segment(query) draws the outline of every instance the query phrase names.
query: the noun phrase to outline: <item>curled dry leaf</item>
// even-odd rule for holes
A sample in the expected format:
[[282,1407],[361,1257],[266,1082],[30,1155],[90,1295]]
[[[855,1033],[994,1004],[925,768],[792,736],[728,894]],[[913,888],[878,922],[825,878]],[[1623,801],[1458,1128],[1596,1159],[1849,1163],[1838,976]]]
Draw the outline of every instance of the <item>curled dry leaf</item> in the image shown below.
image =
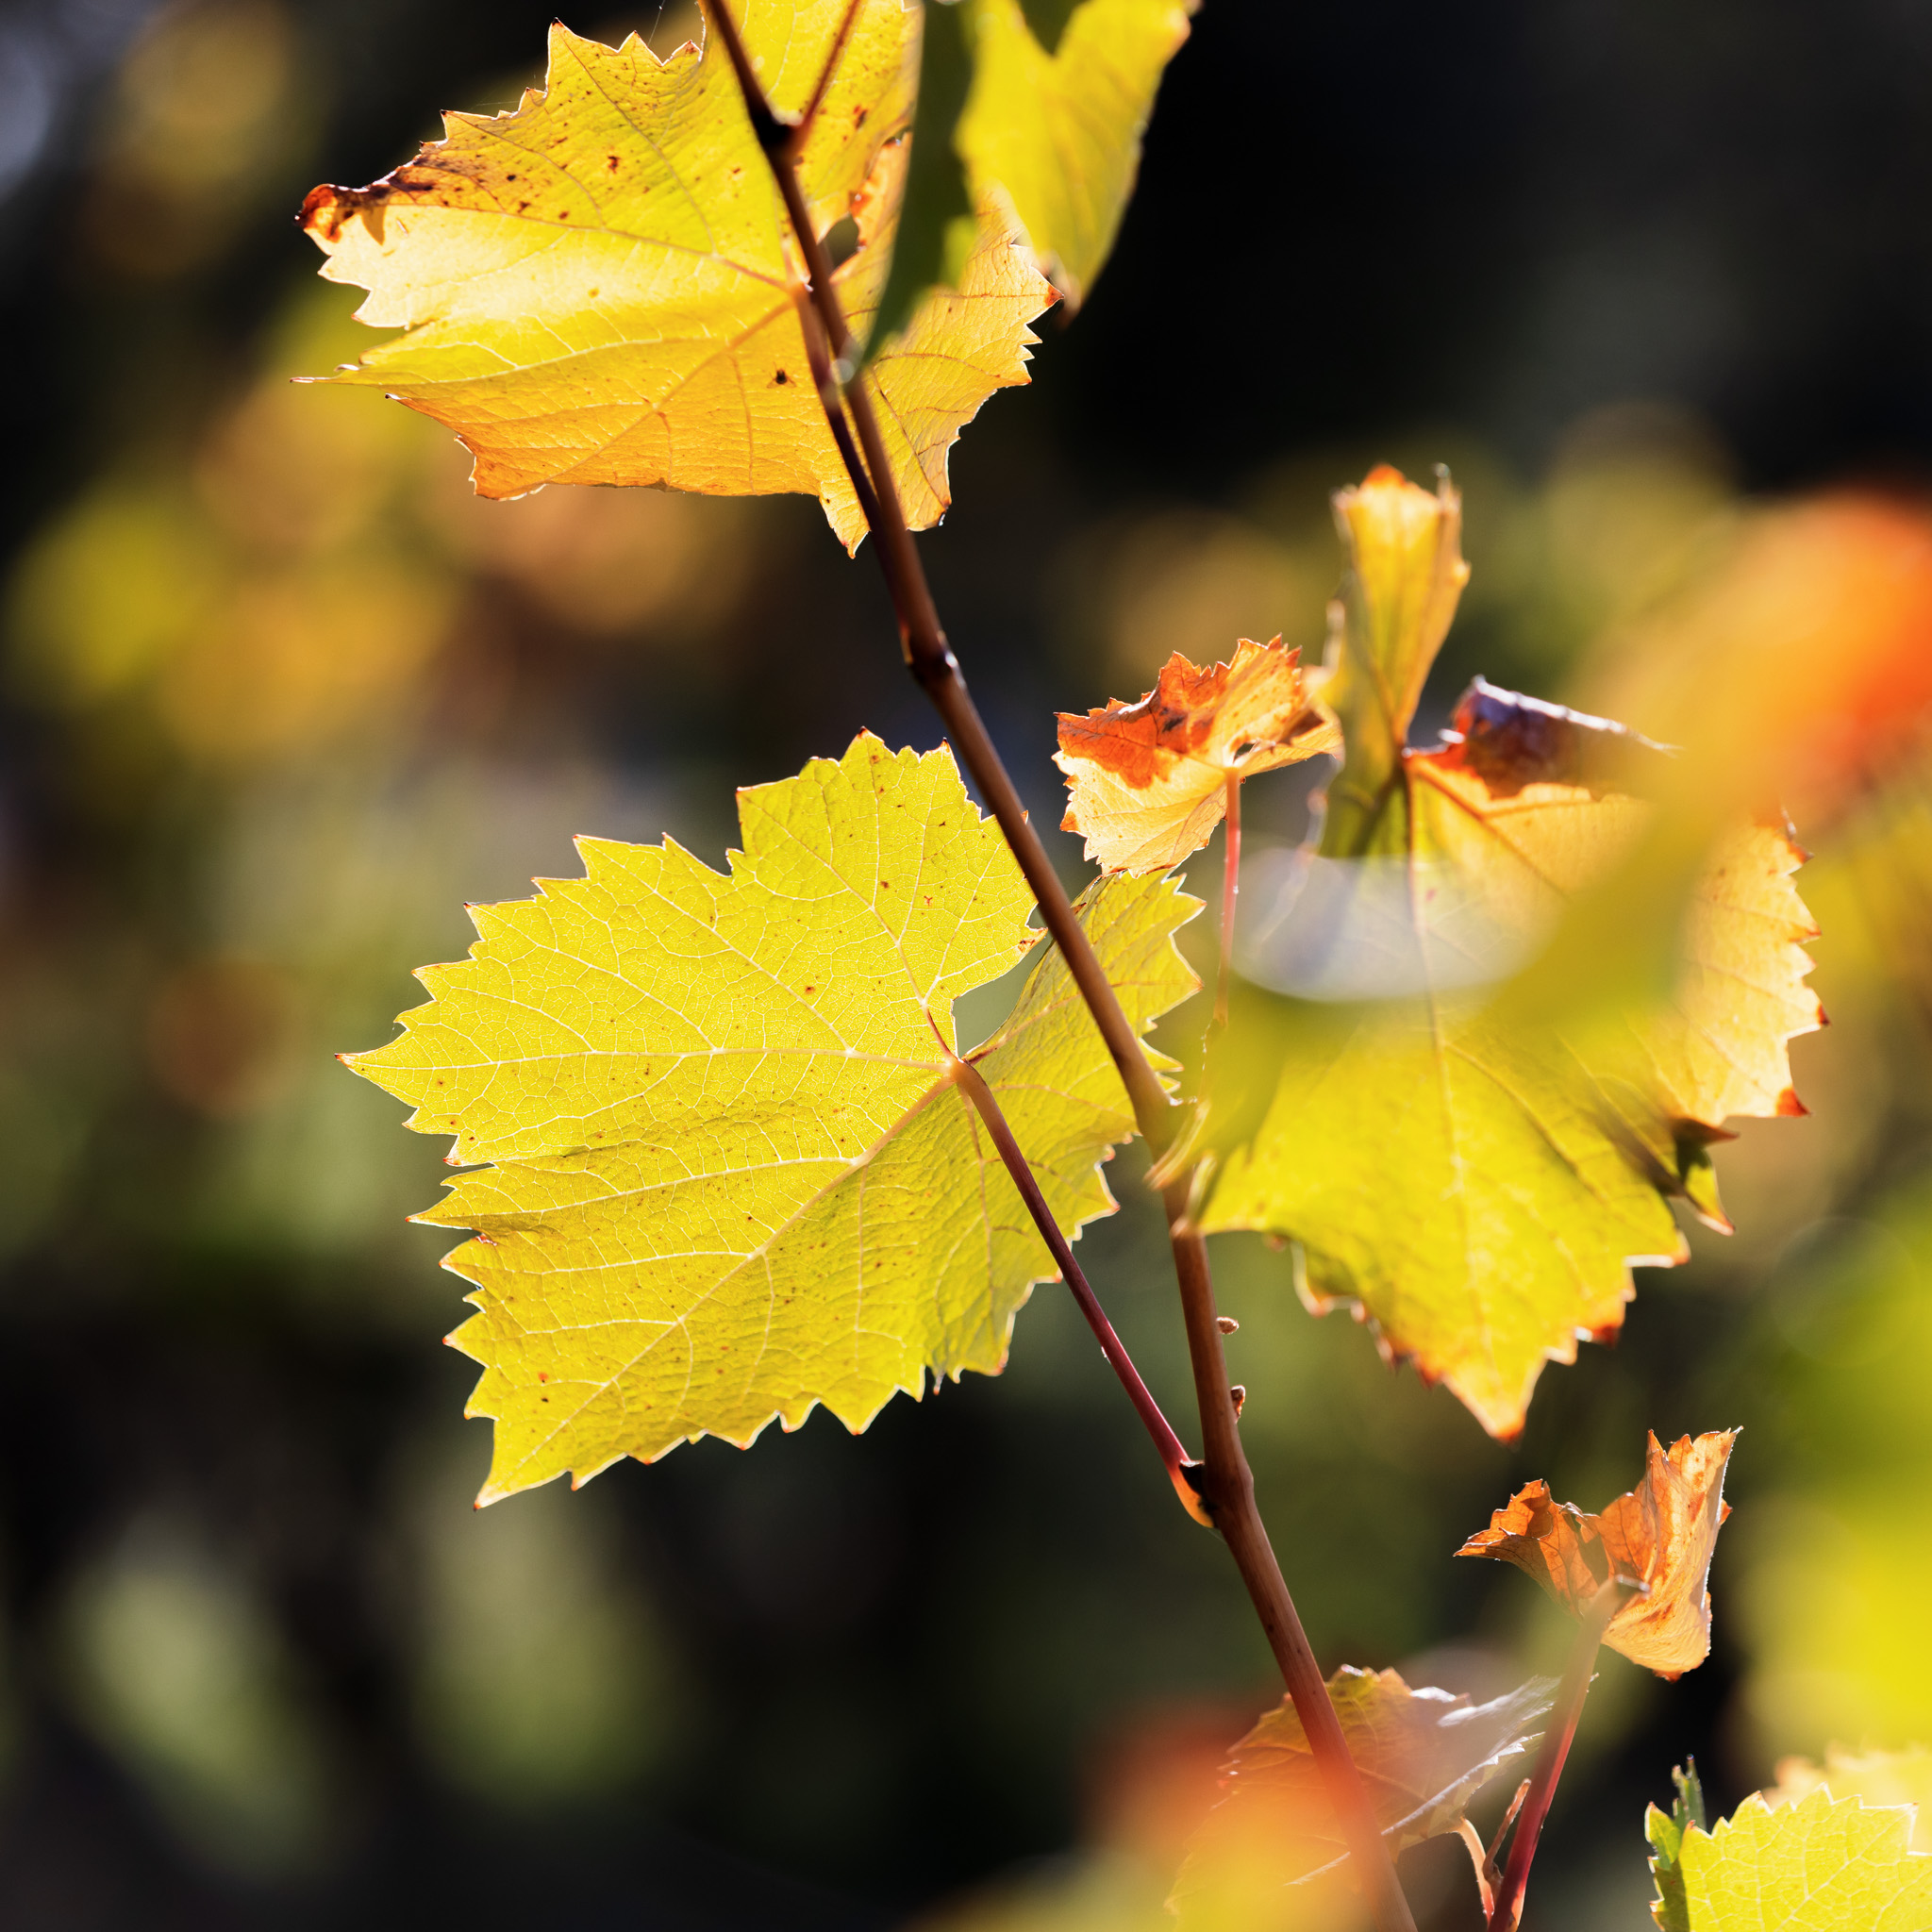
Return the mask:
[[[819,1403],[859,1430],[897,1390],[918,1396],[927,1378],[1002,1368],[1016,1311],[1054,1264],[956,1076],[954,1002],[1037,943],[1026,887],[995,825],[974,810],[947,748],[920,757],[861,733],[840,760],[812,760],[798,776],[739,792],[743,847],[721,874],[675,846],[581,840],[585,877],[541,881],[538,897],[472,910],[480,936],[466,960],[421,971],[431,1000],[403,1016],[400,1036],[349,1064],[415,1108],[409,1126],[454,1139],[452,1163],[477,1163],[421,1222],[475,1232],[444,1264],[474,1284],[477,1312],[452,1340],[484,1367],[469,1410],[497,1420],[487,1501],[570,1472],[580,1482],[625,1455],[647,1460],[707,1433],[744,1445],[774,1419],[795,1428]],[[1130,1108],[1112,1062],[1055,948],[1044,948],[1006,1024],[973,1057],[1068,1236],[1114,1207],[1097,1165],[1134,1132]],[[1167,881],[1105,880],[1077,908],[1131,1022],[1141,1032],[1195,988],[1172,935],[1199,907]]]
[[[1310,1881],[1341,1879],[1346,1851],[1327,1791],[1292,1704],[1285,1698],[1239,1742],[1223,1773],[1223,1797],[1191,1840],[1172,1902],[1184,1928],[1326,1926],[1326,1887]],[[1491,1779],[1526,1755],[1554,1699],[1555,1680],[1536,1678],[1484,1705],[1436,1688],[1412,1689],[1392,1670],[1376,1673],[1343,1667],[1329,1681],[1330,1693],[1354,1761],[1361,1772],[1391,1855],[1435,1835],[1457,1832],[1467,1807]]]
[[1141,874],[1166,871],[1204,845],[1224,813],[1226,782],[1340,749],[1339,727],[1313,694],[1320,678],[1302,670],[1297,650],[1284,648],[1278,636],[1265,645],[1242,639],[1233,659],[1203,670],[1176,652],[1162,669],[1155,688],[1131,704],[1117,700],[1085,714],[1059,714],[1057,762],[1067,775],[1070,798],[1062,827],[1086,837],[1086,856],[1111,872]]
[[[454,428],[475,456],[475,485],[484,496],[511,497],[550,483],[656,485],[710,493],[814,492],[849,548],[865,526],[810,373],[799,312],[805,275],[724,49],[685,44],[662,61],[635,35],[614,49],[555,25],[546,84],[503,116],[446,115],[444,139],[369,188],[317,187],[304,202],[304,226],[329,257],[323,275],[370,291],[358,319],[404,330],[330,379],[375,387]],[[837,62],[796,159],[801,187],[821,234],[850,217],[857,243],[834,277],[849,321],[862,339],[880,296],[899,216],[921,10],[895,0],[859,0],[845,34],[847,0],[774,0],[744,8],[743,38],[778,110],[803,108],[827,58]],[[1055,299],[1014,226],[987,202],[957,290],[931,291],[868,373],[897,488],[913,527],[936,523],[949,503],[947,450],[993,390],[1024,381],[1029,323]]]
[[1579,1616],[1608,1579],[1621,1575],[1645,1587],[1619,1608],[1605,1630],[1605,1643],[1670,1681],[1705,1660],[1710,1644],[1710,1598],[1706,1585],[1718,1531],[1730,1511],[1722,1495],[1724,1471],[1739,1430],[1680,1438],[1667,1453],[1650,1433],[1645,1480],[1593,1515],[1554,1501],[1541,1478],[1526,1485],[1456,1553],[1507,1560],[1537,1579],[1564,1607]]

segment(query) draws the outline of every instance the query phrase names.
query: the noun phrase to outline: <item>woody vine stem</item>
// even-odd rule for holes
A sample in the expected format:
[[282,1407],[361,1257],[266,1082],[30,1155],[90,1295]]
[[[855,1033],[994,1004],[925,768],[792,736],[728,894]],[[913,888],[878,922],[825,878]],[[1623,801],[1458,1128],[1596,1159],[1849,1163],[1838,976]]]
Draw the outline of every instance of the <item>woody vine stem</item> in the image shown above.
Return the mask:
[[[705,8],[736,75],[755,136],[772,169],[808,277],[798,310],[826,420],[866,520],[895,609],[908,668],[939,711],[951,742],[1000,828],[1127,1091],[1140,1131],[1157,1161],[1174,1137],[1175,1111],[1117,999],[974,704],[941,625],[900,503],[869,393],[857,373],[852,338],[797,176],[794,162],[809,117],[789,124],[771,108],[724,0],[705,0]],[[1379,1932],[1414,1932],[1414,1919],[1255,1502],[1252,1475],[1240,1440],[1204,1240],[1190,1216],[1191,1173],[1182,1173],[1161,1190],[1201,1419],[1204,1462],[1188,1473],[1208,1518],[1230,1550],[1263,1626],[1324,1783]],[[1047,1239],[1058,1258],[1068,1247],[1057,1229]],[[1025,1168],[1015,1148],[1008,1162],[1017,1180]],[[829,58],[836,63],[847,37],[841,29]]]

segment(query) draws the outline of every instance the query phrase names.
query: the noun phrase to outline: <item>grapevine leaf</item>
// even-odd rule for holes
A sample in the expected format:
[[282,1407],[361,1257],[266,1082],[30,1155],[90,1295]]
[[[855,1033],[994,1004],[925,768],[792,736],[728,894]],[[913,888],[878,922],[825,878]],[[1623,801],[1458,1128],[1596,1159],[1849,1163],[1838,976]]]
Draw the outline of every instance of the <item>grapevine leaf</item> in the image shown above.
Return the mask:
[[[445,1263],[476,1286],[476,1313],[452,1340],[485,1367],[470,1408],[499,1424],[486,1501],[572,1471],[580,1482],[626,1454],[647,1460],[707,1432],[746,1445],[774,1419],[796,1428],[818,1402],[858,1430],[898,1389],[918,1397],[927,1376],[1000,1370],[1016,1311],[1052,1262],[969,1104],[954,1086],[953,1002],[1029,947],[1029,895],[994,825],[971,807],[949,751],[895,754],[863,733],[841,758],[739,794],[743,848],[721,875],[677,847],[580,841],[586,876],[541,883],[539,897],[474,910],[480,938],[466,961],[422,971],[432,1000],[404,1016],[400,1037],[349,1064],[415,1107],[411,1127],[454,1136],[452,1162],[482,1163],[419,1220],[475,1231]],[[1071,1233],[1113,1205],[1096,1166],[1133,1128],[1118,1074],[1054,950],[1037,963],[1008,1023],[971,1058],[998,1099],[1060,1225]],[[1135,1026],[1143,1030],[1195,986],[1171,939],[1197,906],[1165,882],[1111,882],[1085,895],[1081,917]]]
[[1664,1932],[1924,1932],[1932,1924],[1932,1858],[1908,1850],[1913,1819],[1910,1807],[1868,1807],[1858,1797],[1836,1798],[1823,1786],[1796,1802],[1773,1808],[1758,1795],[1748,1796],[1732,1816],[1707,1832],[1693,1822],[1674,1825],[1653,1807],[1648,1821],[1661,1896],[1652,1909]]
[[1142,136],[1164,69],[1186,40],[1198,0],[1080,0],[1051,49],[1041,44],[1018,0],[926,0],[915,138],[904,214],[890,277],[874,326],[875,345],[900,327],[931,285],[954,285],[973,208],[992,201],[1012,210],[1040,264],[1074,311],[1080,307],[1111,249],[1138,172]]
[[1676,1795],[1669,1814],[1651,1804],[1645,1813],[1645,1833],[1653,1850],[1650,1865],[1657,1894],[1651,1912],[1661,1932],[1688,1932],[1688,1908],[1679,1859],[1683,1837],[1689,1828],[1708,1829],[1701,1783],[1693,1759],[1672,1772]]
[[1510,1561],[1541,1583],[1564,1607],[1580,1617],[1606,1582],[1615,1575],[1641,1583],[1645,1589],[1621,1605],[1606,1628],[1603,1642],[1670,1681],[1702,1662],[1709,1652],[1710,1614],[1707,1576],[1718,1531],[1731,1511],[1722,1493],[1725,1468],[1738,1430],[1680,1438],[1667,1453],[1650,1433],[1644,1481],[1594,1514],[1554,1502],[1541,1478],[1526,1485],[1455,1554]]
[[[1330,1693],[1352,1756],[1362,1775],[1391,1856],[1432,1836],[1457,1831],[1467,1807],[1490,1781],[1538,1741],[1535,1727],[1552,1706],[1556,1682],[1539,1677],[1482,1706],[1435,1688],[1412,1689],[1392,1670],[1376,1673],[1343,1667],[1329,1681]],[[1223,1774],[1223,1796],[1191,1840],[1172,1903],[1184,1927],[1273,1922],[1261,1907],[1285,1889],[1338,1874],[1346,1853],[1324,1784],[1291,1703],[1285,1698],[1239,1742]]]
[[1336,521],[1350,562],[1341,591],[1347,625],[1325,697],[1340,718],[1346,748],[1343,769],[1329,787],[1322,850],[1329,857],[1356,857],[1370,849],[1429,669],[1453,620],[1470,569],[1460,553],[1461,505],[1459,493],[1444,474],[1434,495],[1420,489],[1389,465],[1378,465],[1358,487],[1336,492]]
[[1801,1757],[1788,1757],[1777,1763],[1777,1783],[1762,1794],[1772,1807],[1800,1799],[1823,1785],[1837,1798],[1858,1797],[1871,1806],[1911,1806],[1917,1815],[1911,1840],[1914,1851],[1932,1854],[1932,1751],[1921,1745],[1898,1752],[1876,1751],[1853,1753],[1832,1744],[1822,1767]]
[[[804,281],[774,186],[724,50],[685,45],[661,61],[635,34],[615,50],[553,26],[547,85],[501,116],[446,115],[444,138],[370,188],[317,187],[304,202],[304,225],[329,257],[323,275],[370,291],[358,319],[404,330],[330,379],[376,387],[454,428],[476,457],[473,482],[484,496],[515,496],[548,483],[655,484],[709,493],[815,492],[849,549],[864,525],[809,371],[800,315]],[[1024,381],[1028,324],[1054,299],[1006,217],[987,212],[956,290],[931,293],[868,375],[906,516],[916,528],[935,523],[948,505],[947,450],[993,390]],[[801,187],[822,234],[850,217],[858,242],[834,279],[855,331],[865,334],[887,270],[902,193],[919,13],[895,0],[861,0],[797,159]],[[744,9],[743,34],[775,108],[802,109],[837,42],[846,0],[761,0]]]
[[922,0],[919,81],[905,190],[889,273],[871,324],[867,350],[868,361],[903,329],[920,303],[936,286],[958,287],[976,231],[973,198],[955,135],[972,83],[972,61],[965,23],[967,10],[955,0]]
[[995,189],[1010,202],[1038,258],[1073,310],[1082,304],[1112,246],[1138,172],[1141,140],[1165,67],[1187,39],[1197,0],[1085,0],[1074,9],[1053,52],[1044,51],[1025,19],[1019,0],[969,0],[974,81],[956,139],[977,196]]
[[1665,1200],[1681,1195],[1717,1226],[1724,1223],[1707,1151],[1730,1116],[1802,1112],[1790,1087],[1787,1041],[1822,1024],[1803,942],[1816,932],[1789,878],[1804,858],[1780,820],[1738,826],[1707,862],[1681,935],[1675,983],[1577,1031],[1541,1022],[1488,991],[1535,953],[1573,896],[1612,872],[1655,811],[1644,796],[1668,755],[1631,731],[1475,681],[1437,746],[1407,750],[1400,738],[1460,581],[1452,492],[1433,496],[1382,474],[1344,499],[1344,529],[1360,528],[1347,627],[1324,698],[1341,717],[1348,753],[1297,899],[1243,970],[1286,998],[1248,998],[1220,1052],[1206,1141],[1225,1158],[1204,1217],[1208,1229],[1252,1228],[1296,1241],[1303,1297],[1318,1311],[1347,1303],[1376,1324],[1383,1348],[1448,1384],[1493,1435],[1516,1435],[1543,1362],[1574,1360],[1578,1336],[1604,1339],[1621,1324],[1633,1261],[1668,1266],[1689,1253]]
[[1266,645],[1241,639],[1233,660],[1203,670],[1176,652],[1160,671],[1156,688],[1130,705],[1117,700],[1083,715],[1059,713],[1057,762],[1067,775],[1070,798],[1061,828],[1086,836],[1086,856],[1109,870],[1139,874],[1167,871],[1205,844],[1225,811],[1225,783],[1339,748],[1335,723],[1317,705],[1297,651],[1284,648],[1278,637]]

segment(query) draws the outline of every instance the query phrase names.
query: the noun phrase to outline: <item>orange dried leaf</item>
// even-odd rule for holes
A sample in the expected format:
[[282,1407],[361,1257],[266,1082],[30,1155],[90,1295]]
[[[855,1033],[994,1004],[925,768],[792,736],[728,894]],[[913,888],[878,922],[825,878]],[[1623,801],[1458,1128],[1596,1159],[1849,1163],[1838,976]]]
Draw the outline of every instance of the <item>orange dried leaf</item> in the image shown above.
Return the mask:
[[1132,704],[1115,700],[1084,715],[1060,713],[1057,762],[1067,775],[1071,801],[1061,828],[1085,835],[1087,855],[1111,872],[1142,874],[1167,870],[1205,844],[1224,812],[1226,782],[1340,749],[1339,726],[1313,696],[1314,680],[1278,636],[1265,645],[1242,639],[1232,660],[1203,669],[1175,652],[1161,670],[1156,687]]
[[1626,1577],[1645,1587],[1619,1608],[1606,1629],[1604,1641],[1633,1661],[1672,1681],[1705,1659],[1710,1644],[1710,1603],[1707,1583],[1717,1534],[1730,1510],[1722,1494],[1725,1468],[1739,1430],[1680,1438],[1667,1453],[1650,1433],[1645,1480],[1594,1515],[1552,1500],[1546,1482],[1532,1481],[1493,1515],[1490,1528],[1468,1539],[1457,1555],[1490,1557],[1511,1562],[1540,1582],[1567,1608],[1578,1616],[1611,1576]]

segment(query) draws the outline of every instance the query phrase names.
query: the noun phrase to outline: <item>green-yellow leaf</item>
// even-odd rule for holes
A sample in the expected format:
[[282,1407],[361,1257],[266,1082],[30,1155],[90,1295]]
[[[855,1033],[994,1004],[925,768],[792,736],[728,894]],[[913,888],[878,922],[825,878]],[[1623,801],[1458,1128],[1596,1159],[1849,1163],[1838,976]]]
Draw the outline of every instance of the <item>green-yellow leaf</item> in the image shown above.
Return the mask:
[[1164,70],[1185,41],[1198,0],[1080,0],[1051,49],[1043,46],[1017,0],[924,0],[925,39],[905,220],[875,325],[882,338],[898,329],[932,285],[956,282],[972,208],[991,204],[1011,210],[1040,263],[1074,311],[1080,307],[1110,252],[1138,173],[1142,137]]
[[[723,48],[685,45],[662,61],[635,35],[615,50],[553,26],[547,84],[507,115],[446,115],[444,139],[368,189],[316,188],[303,207],[306,228],[330,257],[323,275],[370,291],[360,320],[404,330],[333,379],[376,387],[455,428],[475,456],[475,486],[486,496],[515,496],[548,483],[656,484],[710,493],[815,492],[849,548],[864,525],[810,375],[799,312],[804,277],[774,186]],[[886,274],[899,211],[920,14],[898,0],[861,0],[841,45],[846,0],[755,0],[741,8],[745,42],[776,108],[801,111],[828,59],[837,61],[797,158],[801,184],[821,235],[850,216],[858,242],[835,279],[855,333],[865,336]],[[1029,322],[1054,299],[1016,232],[990,210],[957,290],[932,293],[868,375],[905,511],[915,528],[935,523],[948,505],[947,450],[993,389],[1024,381]]]
[[[453,1162],[484,1162],[421,1220],[475,1232],[445,1263],[475,1285],[478,1311],[452,1340],[485,1367],[470,1409],[498,1421],[487,1500],[570,1473],[580,1482],[625,1455],[649,1459],[707,1432],[744,1445],[774,1419],[795,1428],[819,1402],[858,1430],[896,1391],[1003,1365],[1016,1310],[1053,1264],[969,1104],[955,1087],[953,1002],[1033,945],[1027,891],[995,827],[970,805],[949,751],[895,753],[862,734],[841,759],[739,794],[743,846],[722,875],[676,847],[581,841],[585,878],[542,882],[539,897],[474,910],[480,938],[464,962],[423,970],[432,1001],[404,1016],[401,1036],[350,1064],[414,1107],[411,1127],[454,1136]],[[1113,1206],[1095,1164],[1133,1133],[1130,1107],[1096,1030],[1050,948],[1035,967],[1008,1021],[971,1058],[997,1097],[1061,1227],[1070,1233]],[[1171,938],[1198,906],[1162,882],[1107,882],[1082,900],[1082,917],[1133,1024],[1142,1031],[1195,986]]]
[[[1329,1921],[1328,1886],[1310,1882],[1339,1877],[1346,1853],[1329,1797],[1291,1703],[1285,1699],[1239,1742],[1223,1775],[1223,1797],[1191,1840],[1173,1900],[1184,1932],[1273,1932],[1273,1928],[1325,1925]],[[1457,1831],[1469,1804],[1494,1777],[1525,1757],[1553,1701],[1555,1680],[1538,1677],[1482,1706],[1435,1688],[1412,1690],[1395,1671],[1369,1672],[1344,1666],[1328,1684],[1351,1755],[1361,1772],[1391,1855],[1437,1835]]]
[[1796,1803],[1774,1808],[1755,1794],[1708,1833],[1693,1823],[1664,1821],[1653,1807],[1650,1827],[1661,1896],[1654,1913],[1666,1932],[1926,1932],[1932,1925],[1932,1858],[1908,1850],[1913,1819],[1910,1807],[1870,1807],[1856,1797],[1838,1799],[1822,1787]]
[[1649,1863],[1657,1892],[1651,1913],[1661,1932],[1687,1932],[1687,1912],[1682,1872],[1678,1862],[1684,1836],[1693,1825],[1700,1830],[1707,1828],[1703,1790],[1693,1758],[1672,1772],[1676,1795],[1668,1814],[1653,1804],[1646,1808],[1645,1835],[1653,1850]]
[[1358,487],[1337,491],[1334,513],[1350,564],[1341,591],[1348,623],[1324,698],[1341,721],[1345,745],[1344,767],[1328,788],[1322,850],[1329,856],[1356,856],[1371,848],[1428,672],[1451,625],[1470,571],[1460,553],[1461,500],[1445,475],[1433,494],[1412,485],[1390,465],[1378,465]]
[[1762,1794],[1771,1806],[1795,1801],[1824,1785],[1837,1798],[1857,1796],[1872,1806],[1911,1806],[1917,1817],[1912,1841],[1914,1851],[1932,1854],[1932,1751],[1922,1745],[1899,1751],[1850,1751],[1835,1744],[1828,1747],[1823,1766],[1798,1757],[1783,1758],[1777,1765],[1777,1783]]
[[1676,982],[1662,1001],[1641,1000],[1581,1038],[1524,1020],[1493,989],[1543,941],[1570,897],[1611,872],[1647,822],[1646,774],[1666,755],[1624,728],[1475,683],[1440,745],[1409,751],[1400,741],[1460,579],[1450,499],[1374,476],[1354,497],[1397,494],[1369,518],[1331,698],[1342,718],[1348,756],[1297,902],[1247,970],[1285,997],[1249,996],[1217,1058],[1208,1138],[1225,1157],[1203,1219],[1208,1229],[1255,1228],[1299,1243],[1298,1286],[1317,1311],[1347,1304],[1374,1323],[1384,1350],[1445,1381],[1493,1435],[1515,1436],[1544,1361],[1574,1361],[1579,1337],[1604,1338],[1620,1326],[1634,1261],[1668,1266],[1689,1252],[1665,1202],[1679,1195],[1722,1225],[1707,1149],[1730,1116],[1795,1112],[1786,1042],[1821,1021],[1803,942],[1816,932],[1789,878],[1803,858],[1780,822],[1741,826],[1709,860],[1686,923]]
[[1165,67],[1187,39],[1197,0],[1081,0],[1050,55],[1040,45],[1017,0],[966,0],[975,75],[956,139],[976,198],[996,189],[1009,201],[1041,265],[1074,308],[1082,303],[1111,249],[1138,172],[1142,137]]

